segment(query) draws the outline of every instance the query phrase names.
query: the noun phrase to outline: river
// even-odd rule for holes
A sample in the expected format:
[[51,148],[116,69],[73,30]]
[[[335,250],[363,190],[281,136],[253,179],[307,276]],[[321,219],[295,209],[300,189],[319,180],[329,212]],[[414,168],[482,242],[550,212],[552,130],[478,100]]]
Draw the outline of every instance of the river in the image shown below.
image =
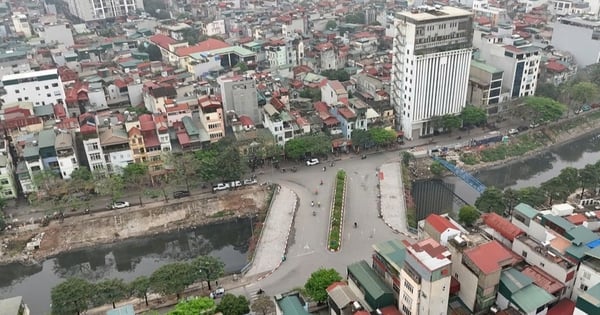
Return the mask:
[[226,272],[231,273],[239,272],[247,263],[248,241],[251,235],[250,220],[244,219],[233,222],[218,224],[151,236],[126,240],[118,243],[105,245],[64,253],[45,261],[40,265],[25,266],[20,264],[0,265],[0,294],[2,298],[21,295],[29,306],[32,314],[50,314],[50,292],[53,287],[69,277],[81,277],[93,282],[111,278],[120,278],[130,281],[141,275],[149,275],[161,265],[177,261],[188,261],[199,255],[210,255],[220,258],[225,264]]

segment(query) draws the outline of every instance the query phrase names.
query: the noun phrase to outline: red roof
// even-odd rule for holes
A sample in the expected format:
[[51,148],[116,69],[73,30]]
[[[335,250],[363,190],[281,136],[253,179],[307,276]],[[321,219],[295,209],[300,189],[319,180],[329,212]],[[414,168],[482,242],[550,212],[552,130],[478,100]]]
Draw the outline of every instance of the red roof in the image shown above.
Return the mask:
[[567,70],[567,67],[564,65],[554,60],[552,60],[548,62],[547,61],[546,66],[547,70],[554,72],[563,72]]
[[440,233],[441,233],[447,230],[447,229],[451,229],[458,230],[458,227],[457,227],[445,217],[443,217],[437,214],[430,214],[425,220],[426,224],[427,224],[431,225],[434,229]]
[[329,112],[328,107],[328,106],[325,102],[319,101],[320,102],[315,102],[313,105],[314,109],[318,112]]
[[490,274],[501,270],[502,266],[510,264],[512,261],[513,256],[510,251],[495,240],[489,242],[465,251],[465,255],[485,274]]
[[176,40],[166,35],[162,34],[157,34],[150,37],[149,40],[155,44],[163,48],[168,50],[170,44],[173,44],[177,42]]
[[197,44],[193,46],[187,47],[183,47],[176,49],[176,54],[179,56],[187,56],[194,53],[203,52],[230,47],[230,45],[225,42],[212,38],[210,38]]
[[587,221],[587,217],[584,215],[579,213],[577,214],[573,214],[564,218],[568,220],[568,221],[576,225],[580,225]]
[[65,108],[63,104],[54,104],[53,107],[55,117],[61,119],[66,118],[67,116]]
[[540,268],[536,266],[528,266],[522,270],[522,273],[532,279],[536,285],[540,287],[549,293],[553,295],[557,292],[561,291],[565,286],[561,282],[545,272]]
[[240,122],[243,126],[254,126],[254,122],[252,120],[249,116],[242,115],[238,117]]
[[177,133],[177,137],[179,142],[181,146],[187,145],[190,143],[190,139],[188,135],[185,131],[181,131]]
[[503,217],[497,214],[492,212],[493,213],[487,213],[482,215],[483,221],[485,224],[495,230],[499,233],[505,238],[512,242],[516,237],[524,233],[522,230]]
[[356,117],[356,116],[349,108],[343,107],[338,109],[339,114],[346,119],[351,119]]
[[575,303],[572,301],[568,299],[561,299],[557,304],[547,310],[547,315],[572,315],[574,312],[575,307]]
[[[160,146],[160,142],[158,138],[158,136],[154,130],[151,131],[145,132],[143,132],[143,134],[145,147],[147,147],[147,148]],[[152,122],[153,124],[155,123],[153,122]]]
[[338,286],[347,286],[347,283],[346,283],[342,281],[338,281],[329,285],[326,289],[327,292],[329,292]]

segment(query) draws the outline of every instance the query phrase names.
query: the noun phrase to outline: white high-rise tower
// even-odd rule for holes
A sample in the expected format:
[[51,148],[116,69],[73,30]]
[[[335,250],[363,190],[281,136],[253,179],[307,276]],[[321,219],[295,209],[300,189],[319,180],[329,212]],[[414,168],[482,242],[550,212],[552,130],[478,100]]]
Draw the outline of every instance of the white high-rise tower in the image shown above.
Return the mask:
[[396,34],[393,44],[393,61],[391,90],[392,102],[396,112],[398,122],[407,140],[433,133],[434,127],[430,120],[434,117],[460,113],[466,102],[470,66],[472,54],[473,19],[472,12],[452,7],[429,6],[420,6],[409,11],[397,12],[394,23]]

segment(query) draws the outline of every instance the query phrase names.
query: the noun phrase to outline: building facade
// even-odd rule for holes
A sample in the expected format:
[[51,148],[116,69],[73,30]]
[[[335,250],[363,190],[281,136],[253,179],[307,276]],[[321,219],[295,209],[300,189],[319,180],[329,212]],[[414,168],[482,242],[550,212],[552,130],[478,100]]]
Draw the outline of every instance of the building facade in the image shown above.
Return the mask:
[[236,77],[219,77],[216,81],[220,84],[220,88],[224,111],[227,112],[233,111],[238,115],[244,115],[250,117],[254,121],[262,121],[259,110],[256,84],[254,80],[255,79],[238,76]]
[[59,104],[63,104],[65,111],[67,110],[65,99],[65,94],[61,78],[58,74],[57,69],[46,70],[6,75],[2,77],[2,83],[7,93],[0,98],[4,104],[20,102],[30,102],[37,106]]
[[461,113],[466,101],[472,50],[472,28],[473,18],[471,12],[457,8],[436,6],[400,12],[396,16],[393,26],[397,29],[393,44],[392,91],[392,103],[395,108],[398,122],[406,138],[411,139],[430,134],[435,131],[431,122],[432,117]]
[[104,19],[125,16],[129,14],[134,14],[137,9],[143,10],[144,8],[143,0],[122,0],[118,1],[108,0],[66,0],[70,13],[84,21],[102,20]]

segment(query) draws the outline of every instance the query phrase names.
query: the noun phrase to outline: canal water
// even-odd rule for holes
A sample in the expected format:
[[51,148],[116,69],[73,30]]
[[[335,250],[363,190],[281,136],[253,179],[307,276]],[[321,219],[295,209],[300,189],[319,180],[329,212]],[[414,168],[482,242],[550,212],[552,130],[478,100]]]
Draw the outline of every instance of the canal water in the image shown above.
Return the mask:
[[[592,164],[600,160],[600,134],[591,134],[568,143],[557,146],[540,155],[520,161],[491,169],[480,171],[474,174],[479,180],[487,186],[492,186],[503,189],[509,187],[517,189],[530,186],[538,186],[542,183],[556,176],[566,167],[582,168],[587,164]],[[457,211],[460,207],[463,200],[472,205],[480,194],[460,179],[454,176],[450,176],[440,180],[413,183],[413,194],[417,208],[417,220],[423,219],[430,213],[444,213],[450,211]]]
[[141,275],[149,275],[159,267],[165,264],[178,261],[188,261],[200,255],[210,255],[220,258],[225,264],[226,272],[231,273],[239,272],[247,263],[248,241],[251,235],[250,220],[242,219],[233,222],[218,224],[140,238],[126,240],[122,242],[83,249],[61,254],[38,265],[26,266],[19,264],[0,266],[0,298],[22,295],[29,306],[33,314],[50,314],[50,292],[53,287],[69,277],[80,277],[93,282],[111,278],[120,278],[130,281]]

